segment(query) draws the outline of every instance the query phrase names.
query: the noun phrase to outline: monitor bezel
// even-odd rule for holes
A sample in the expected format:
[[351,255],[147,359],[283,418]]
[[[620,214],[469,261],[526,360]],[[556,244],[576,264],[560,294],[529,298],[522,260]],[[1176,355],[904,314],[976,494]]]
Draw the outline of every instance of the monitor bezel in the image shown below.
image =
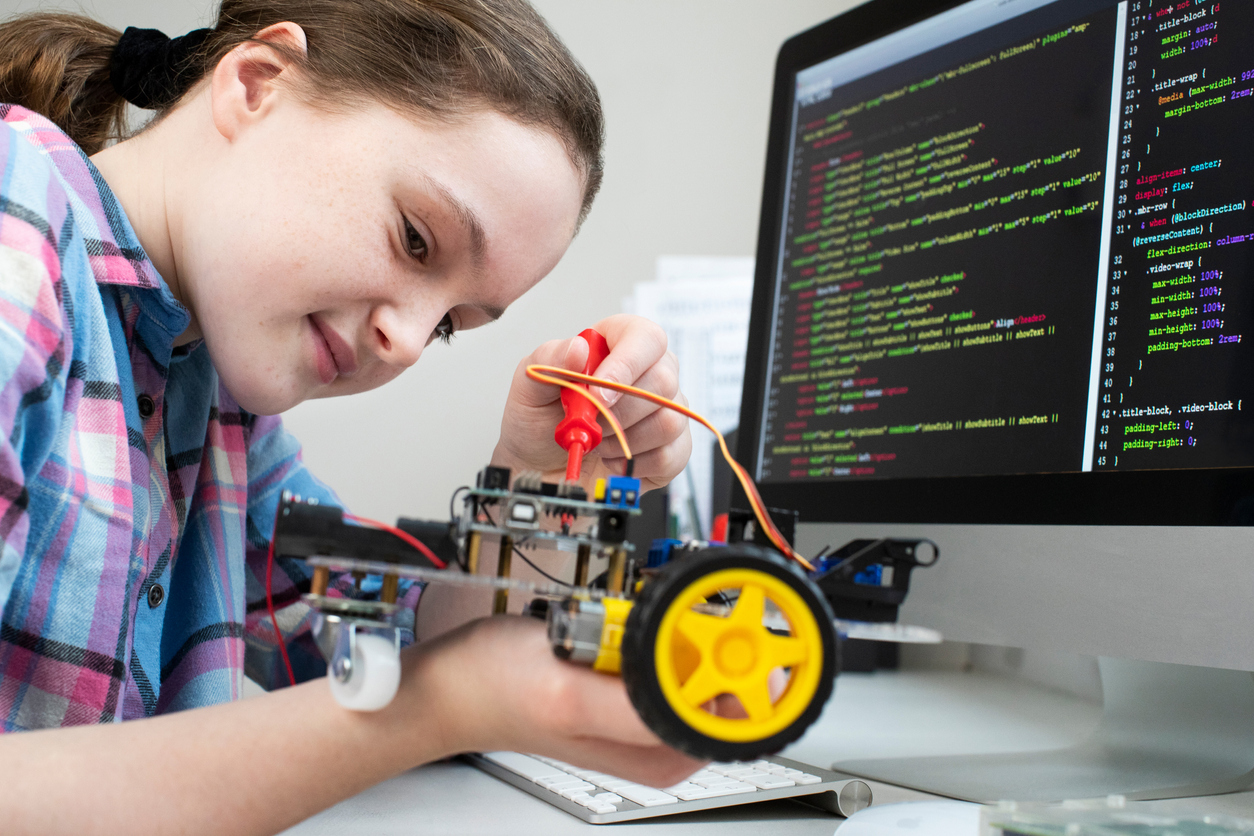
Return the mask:
[[[831,480],[758,485],[767,505],[798,511],[803,522],[882,522],[984,524],[1254,526],[1254,467],[1228,468],[1079,472],[894,479]],[[923,0],[904,5],[896,0],[871,0],[793,37],[782,45],[776,61],[756,257],[755,278],[736,457],[752,474],[757,472],[763,397],[767,383],[767,353],[753,350],[769,341],[783,200],[797,72],[958,6],[968,0]]]

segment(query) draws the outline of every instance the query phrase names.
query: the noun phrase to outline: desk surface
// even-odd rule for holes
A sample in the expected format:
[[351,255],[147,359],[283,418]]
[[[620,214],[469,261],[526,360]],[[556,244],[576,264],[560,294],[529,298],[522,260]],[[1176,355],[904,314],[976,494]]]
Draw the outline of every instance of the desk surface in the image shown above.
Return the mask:
[[[843,674],[822,717],[802,739],[781,754],[822,768],[844,759],[1041,750],[1077,744],[1097,725],[1100,706],[1018,681],[977,673],[885,672],[874,674]],[[512,836],[588,834],[608,828],[616,834],[682,829],[687,834],[760,835],[767,821],[772,833],[831,835],[843,820],[790,801],[767,802],[608,826],[589,825],[461,762],[444,762],[419,768],[376,786],[287,831],[287,836],[335,836],[408,834],[499,834],[506,824]],[[1254,817],[1254,791],[1179,803],[1232,815]],[[871,781],[876,804],[931,798],[924,794]]]

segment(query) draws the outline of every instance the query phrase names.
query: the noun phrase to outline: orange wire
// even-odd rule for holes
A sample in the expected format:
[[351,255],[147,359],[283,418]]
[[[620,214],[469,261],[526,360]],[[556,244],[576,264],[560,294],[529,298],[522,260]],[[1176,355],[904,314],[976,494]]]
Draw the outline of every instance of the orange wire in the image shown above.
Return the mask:
[[[551,372],[577,374],[555,367],[539,365],[531,365],[526,368],[526,373],[531,379],[561,387],[574,392],[590,401],[602,416],[606,418],[624,450],[625,458],[632,459],[632,454],[626,441],[624,431],[620,424],[615,417],[603,403],[585,388],[563,380],[548,376],[541,372]],[[608,382],[579,374],[578,377],[585,377],[589,380],[608,384]]]
[[733,457],[721,432],[704,417],[679,403],[639,388],[556,367],[541,365],[531,365],[526,368],[526,374],[532,379],[561,386],[575,392],[592,402],[599,412],[607,418],[628,459],[632,458],[622,427],[598,398],[584,388],[548,375],[560,375],[568,379],[599,386],[635,396],[680,413],[700,423],[715,435],[722,453],[744,490],[759,524],[779,551],[814,572],[814,566],[791,547],[771,519],[752,479],[747,472]]

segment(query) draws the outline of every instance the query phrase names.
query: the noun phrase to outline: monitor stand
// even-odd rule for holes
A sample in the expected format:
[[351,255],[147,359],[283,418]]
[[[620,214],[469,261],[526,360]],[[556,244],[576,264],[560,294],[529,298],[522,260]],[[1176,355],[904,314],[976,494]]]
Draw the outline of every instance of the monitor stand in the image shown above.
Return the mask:
[[1104,700],[1103,715],[1092,737],[1076,747],[1038,752],[844,761],[832,765],[838,771],[945,796],[984,803],[1007,799],[1022,801],[1054,801],[1119,794],[1131,799],[1154,799],[1216,794],[1248,789],[1254,782],[1254,673],[1102,657],[1099,661]]

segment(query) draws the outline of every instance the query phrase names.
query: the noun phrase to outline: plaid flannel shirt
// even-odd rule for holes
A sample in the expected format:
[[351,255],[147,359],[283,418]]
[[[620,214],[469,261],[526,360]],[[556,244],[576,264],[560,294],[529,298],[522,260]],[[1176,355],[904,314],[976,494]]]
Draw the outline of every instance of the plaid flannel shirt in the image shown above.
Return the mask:
[[[265,558],[279,495],[285,489],[329,503],[337,499],[302,466],[299,446],[277,419],[243,411],[220,383],[203,342],[174,348],[190,317],[154,269],[112,192],[82,151],[47,119],[17,106],[0,106],[0,429],[0,728],[6,731],[129,719],[239,698],[245,672],[268,688],[283,683],[272,625],[264,606]],[[298,678],[312,678],[326,669],[308,631],[308,610],[298,599],[309,584],[301,563],[278,561],[273,594]],[[404,603],[415,604],[418,588],[411,587]]]

